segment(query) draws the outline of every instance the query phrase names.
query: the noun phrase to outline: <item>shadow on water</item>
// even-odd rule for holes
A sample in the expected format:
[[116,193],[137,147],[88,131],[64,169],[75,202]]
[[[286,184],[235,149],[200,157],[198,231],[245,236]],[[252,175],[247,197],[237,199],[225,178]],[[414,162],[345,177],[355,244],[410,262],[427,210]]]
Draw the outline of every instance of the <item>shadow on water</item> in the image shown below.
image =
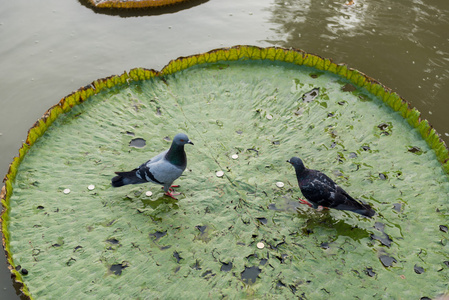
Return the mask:
[[189,9],[207,2],[210,0],[191,0],[189,1],[167,6],[148,8],[133,8],[129,9],[107,8],[99,8],[92,5],[86,0],[79,0],[81,5],[92,10],[98,14],[103,14],[111,16],[118,16],[123,18],[134,17],[154,16],[168,14],[173,14],[185,10]]

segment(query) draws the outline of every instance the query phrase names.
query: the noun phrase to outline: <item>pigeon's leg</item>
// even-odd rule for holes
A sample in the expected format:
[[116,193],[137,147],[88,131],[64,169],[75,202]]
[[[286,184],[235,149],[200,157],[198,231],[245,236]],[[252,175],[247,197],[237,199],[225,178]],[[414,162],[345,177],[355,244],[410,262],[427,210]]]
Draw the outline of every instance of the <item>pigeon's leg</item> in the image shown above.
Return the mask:
[[325,209],[330,209],[328,207],[320,206],[318,206],[317,211],[323,211]]
[[164,193],[164,195],[168,196],[176,200],[179,200],[174,196],[180,195],[180,193],[175,193],[168,192]]
[[299,203],[302,204],[309,205],[307,206],[312,207],[312,204],[307,201],[308,200],[304,200],[300,198],[299,199]]
[[164,195],[168,196],[176,200],[178,199],[174,197],[182,194],[178,193],[174,193],[174,189],[171,187],[177,187],[179,186],[174,186],[172,185],[168,187],[168,188],[167,190],[167,186],[161,187],[163,188],[165,192]]

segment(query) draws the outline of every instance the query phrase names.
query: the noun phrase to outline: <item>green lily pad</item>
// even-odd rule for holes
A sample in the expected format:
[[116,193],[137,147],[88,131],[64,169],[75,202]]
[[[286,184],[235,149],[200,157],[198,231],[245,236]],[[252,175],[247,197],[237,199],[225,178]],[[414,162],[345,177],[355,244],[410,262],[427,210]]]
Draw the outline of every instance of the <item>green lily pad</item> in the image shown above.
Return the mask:
[[[399,96],[360,72],[299,50],[239,46],[174,60],[160,72],[137,68],[121,75],[97,81],[65,98],[35,124],[6,177],[6,191],[3,197],[2,231],[9,264],[25,294],[35,298],[221,298],[302,298],[313,299],[434,297],[446,291],[449,277],[447,234],[440,226],[447,226],[448,152],[435,130]],[[177,132],[185,132],[196,145],[187,148],[188,165],[184,175],[176,181],[182,194],[177,200],[165,197],[159,186],[149,184],[111,188],[110,181],[115,172],[133,168],[168,147]],[[285,161],[294,155],[302,158],[307,167],[322,170],[356,198],[369,203],[378,213],[372,220],[341,210],[318,212],[298,203],[299,190],[293,168]],[[138,138],[140,147],[132,146]]]

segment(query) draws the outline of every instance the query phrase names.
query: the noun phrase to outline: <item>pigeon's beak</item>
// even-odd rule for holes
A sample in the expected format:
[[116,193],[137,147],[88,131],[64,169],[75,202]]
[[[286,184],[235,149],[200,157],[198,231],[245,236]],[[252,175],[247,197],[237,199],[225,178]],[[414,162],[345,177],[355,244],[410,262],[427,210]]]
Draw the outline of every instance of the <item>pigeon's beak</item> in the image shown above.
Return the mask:
[[195,144],[189,140],[187,143],[193,145]]
[[290,160],[288,160],[285,162],[291,163]]

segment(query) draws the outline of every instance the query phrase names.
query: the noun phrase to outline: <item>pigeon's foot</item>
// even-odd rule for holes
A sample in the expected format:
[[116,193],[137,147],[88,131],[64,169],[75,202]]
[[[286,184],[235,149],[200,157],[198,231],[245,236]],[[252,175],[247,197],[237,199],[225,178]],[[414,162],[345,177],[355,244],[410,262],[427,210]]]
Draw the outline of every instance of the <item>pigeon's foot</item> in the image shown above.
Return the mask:
[[179,200],[174,196],[182,195],[179,193],[175,193],[167,192],[163,194],[167,196],[168,196],[176,200]]
[[308,200],[304,200],[300,198],[299,199],[299,203],[302,204],[309,205],[307,206],[312,207],[312,204],[307,201]]
[[329,208],[322,206],[318,206],[317,211],[322,211],[326,209],[330,209]]

